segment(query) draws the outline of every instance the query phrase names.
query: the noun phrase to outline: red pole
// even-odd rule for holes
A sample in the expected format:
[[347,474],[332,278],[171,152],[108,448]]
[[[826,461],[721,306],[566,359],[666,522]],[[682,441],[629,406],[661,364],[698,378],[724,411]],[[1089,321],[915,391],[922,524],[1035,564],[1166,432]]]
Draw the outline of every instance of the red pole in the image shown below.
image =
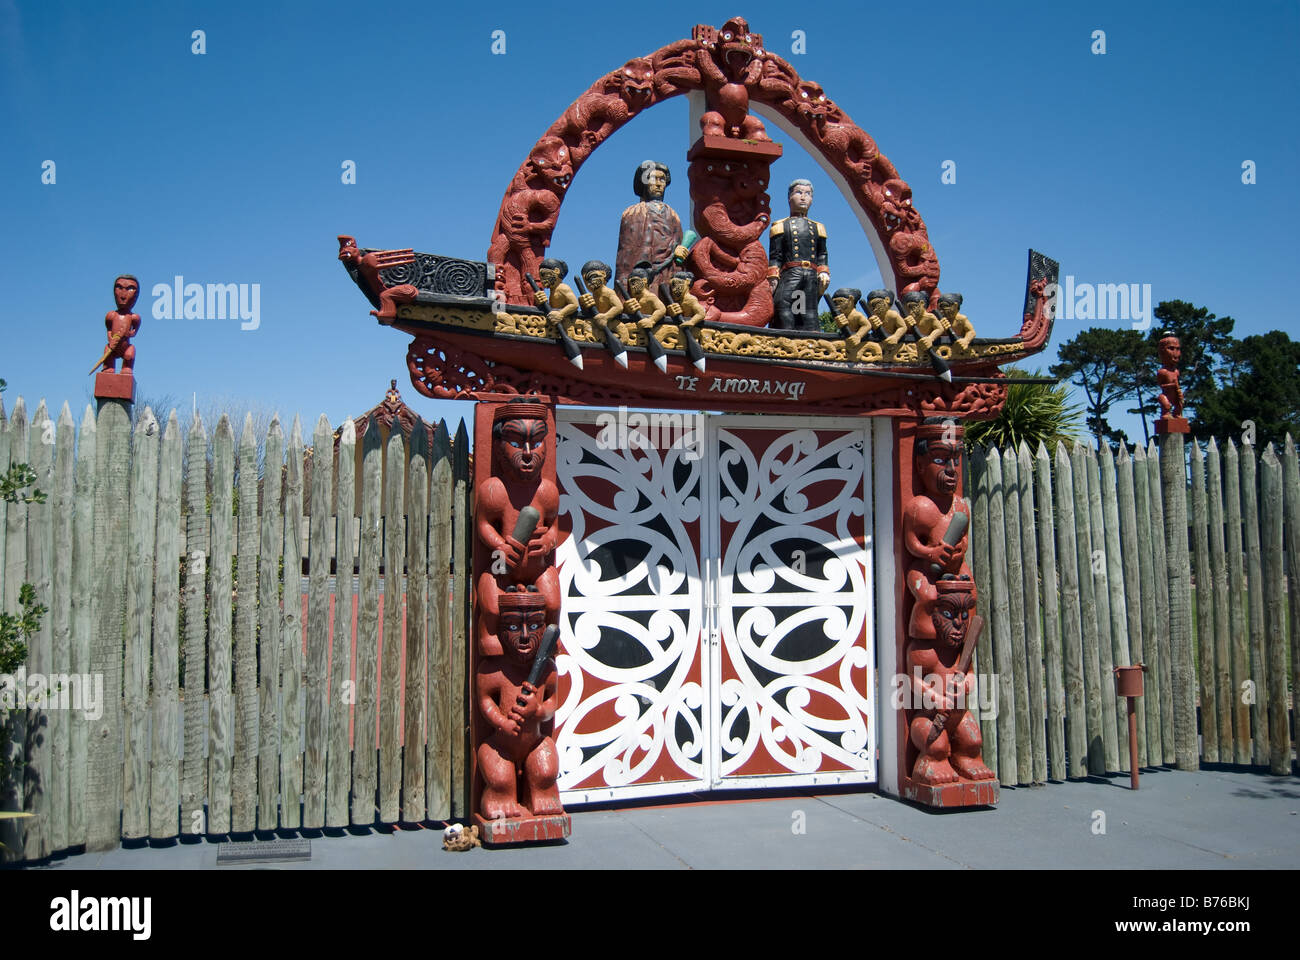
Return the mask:
[[1127,702],[1128,729],[1131,775],[1131,789],[1135,791],[1139,789],[1139,779],[1138,748],[1135,697],[1129,696]]

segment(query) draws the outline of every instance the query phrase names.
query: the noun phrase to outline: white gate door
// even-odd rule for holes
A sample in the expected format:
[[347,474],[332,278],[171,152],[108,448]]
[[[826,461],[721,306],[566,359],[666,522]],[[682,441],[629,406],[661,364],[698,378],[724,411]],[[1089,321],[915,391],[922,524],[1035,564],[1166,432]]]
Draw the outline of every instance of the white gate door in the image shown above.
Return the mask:
[[564,801],[569,804],[727,788],[873,781],[876,776],[872,423],[871,419],[674,414],[561,409],[557,414],[557,470],[562,528],[569,534],[557,553],[563,603],[557,738]]

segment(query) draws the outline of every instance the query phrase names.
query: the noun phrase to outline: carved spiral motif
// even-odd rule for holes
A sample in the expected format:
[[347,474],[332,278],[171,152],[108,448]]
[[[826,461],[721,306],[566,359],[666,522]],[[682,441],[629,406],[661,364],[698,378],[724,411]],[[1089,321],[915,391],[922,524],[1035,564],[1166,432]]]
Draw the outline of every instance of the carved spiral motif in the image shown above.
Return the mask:
[[452,258],[431,256],[417,261],[422,270],[419,288],[450,295],[480,297],[484,295],[486,280],[484,263]]

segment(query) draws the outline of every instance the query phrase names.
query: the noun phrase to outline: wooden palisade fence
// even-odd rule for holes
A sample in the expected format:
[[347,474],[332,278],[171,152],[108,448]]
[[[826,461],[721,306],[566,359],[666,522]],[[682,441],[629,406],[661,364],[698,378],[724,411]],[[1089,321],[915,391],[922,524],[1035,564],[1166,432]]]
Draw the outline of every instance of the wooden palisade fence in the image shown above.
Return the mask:
[[[9,856],[36,860],[69,848],[106,849],[128,839],[444,820],[469,813],[467,651],[470,593],[457,558],[468,557],[471,532],[468,445],[463,425],[454,441],[418,422],[408,441],[395,429],[383,449],[375,421],[360,438],[349,419],[336,439],[322,415],[307,447],[296,419],[287,437],[276,420],[266,433],[260,482],[258,440],[248,419],[238,436],[224,415],[209,434],[197,416],[184,432],[174,412],[163,426],[146,408],[133,426],[118,405],[84,415],[78,431],[66,406],[54,423],[43,403],[30,418],[20,398],[7,418],[0,406],[0,470],[27,461],[48,497],[44,504],[0,504],[0,609],[17,611],[20,585],[31,582],[48,611],[29,646],[26,674],[65,677],[57,697],[6,712],[13,775],[0,786],[0,809],[32,811],[33,819],[3,822]],[[1283,452],[1188,441],[1185,462],[1163,476],[1158,448],[976,450],[970,455],[971,558],[987,623],[976,653],[977,674],[994,678],[998,710],[982,717],[986,760],[1008,786],[1116,773],[1129,769],[1126,705],[1115,693],[1113,666],[1141,662],[1150,668],[1138,714],[1138,765],[1195,769],[1202,760],[1291,772],[1295,727],[1287,689],[1300,687],[1300,465],[1290,437]],[[103,678],[99,710],[72,709],[82,675]]]
[[[443,820],[468,814],[466,692],[468,584],[452,561],[468,555],[468,442],[462,425],[453,444],[441,423],[432,433],[418,420],[409,441],[395,428],[383,449],[374,417],[363,437],[346,420],[337,444],[326,417],[319,418],[307,451],[296,419],[286,439],[278,419],[269,426],[260,483],[257,438],[248,418],[239,435],[224,415],[209,436],[197,415],[184,433],[174,411],[164,426],[145,408],[133,427],[122,407],[110,404],[96,418],[88,407],[78,433],[66,404],[55,424],[42,402],[30,419],[20,398],[7,418],[0,406],[0,470],[27,461],[48,498],[44,504],[0,504],[0,609],[16,612],[21,584],[30,582],[49,611],[29,644],[26,675],[59,678],[52,696],[6,713],[13,773],[0,787],[0,809],[30,811],[34,818],[4,821],[3,840],[11,856],[32,861],[69,848],[107,849],[126,839]],[[81,677],[103,678],[98,710],[69,709],[84,704]],[[354,481],[357,443],[363,454],[361,490]]]
[[1202,762],[1266,767],[1275,776],[1293,773],[1293,745],[1300,736],[1289,698],[1300,685],[1300,472],[1295,444],[1288,435],[1281,457],[1270,444],[1259,456],[1251,445],[1186,442],[1185,455],[1163,464],[1157,446],[1096,450],[1084,447],[972,451],[967,489],[972,511],[971,559],[987,624],[978,644],[976,666],[981,682],[993,682],[998,706],[981,717],[986,759],[1007,786],[1119,773],[1129,770],[1126,702],[1115,694],[1113,666],[1146,663],[1145,694],[1137,709],[1138,765],[1197,769]]

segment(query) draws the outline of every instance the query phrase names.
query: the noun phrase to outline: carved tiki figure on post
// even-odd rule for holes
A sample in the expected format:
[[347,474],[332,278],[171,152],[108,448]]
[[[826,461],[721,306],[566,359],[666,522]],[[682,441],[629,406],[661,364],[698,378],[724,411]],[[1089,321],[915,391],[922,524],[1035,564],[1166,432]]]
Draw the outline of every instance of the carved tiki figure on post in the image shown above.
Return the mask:
[[976,588],[966,561],[968,509],[957,493],[962,451],[962,427],[953,420],[929,419],[917,429],[914,461],[919,490],[903,508],[903,546],[913,558],[904,577],[914,603],[909,621],[905,663],[912,706],[907,715],[912,781],[929,786],[994,779],[994,772],[982,763],[982,738],[977,721],[967,708],[973,697],[975,676],[969,665],[981,622],[975,613]]
[[1157,399],[1162,411],[1161,417],[1156,421],[1155,432],[1159,435],[1171,433],[1189,433],[1188,421],[1183,416],[1183,394],[1179,383],[1181,355],[1181,342],[1177,336],[1166,333],[1158,342],[1158,355],[1161,365],[1157,373],[1156,382],[1161,391]]
[[[98,399],[114,399],[132,402],[134,398],[134,384],[133,369],[136,350],[131,341],[141,327],[141,317],[132,311],[139,294],[139,283],[136,277],[124,274],[115,278],[114,285],[115,308],[106,313],[105,320],[107,343],[99,362],[90,370],[91,374],[103,367],[96,379],[94,394]],[[121,374],[116,370],[120,360]]]
[[475,701],[490,730],[477,749],[478,769],[484,781],[478,810],[485,821],[563,815],[557,786],[558,756],[552,733],[557,701],[557,671],[543,640],[549,633],[545,598],[535,590],[512,584],[499,594],[498,639],[503,655],[481,657],[475,672]]

